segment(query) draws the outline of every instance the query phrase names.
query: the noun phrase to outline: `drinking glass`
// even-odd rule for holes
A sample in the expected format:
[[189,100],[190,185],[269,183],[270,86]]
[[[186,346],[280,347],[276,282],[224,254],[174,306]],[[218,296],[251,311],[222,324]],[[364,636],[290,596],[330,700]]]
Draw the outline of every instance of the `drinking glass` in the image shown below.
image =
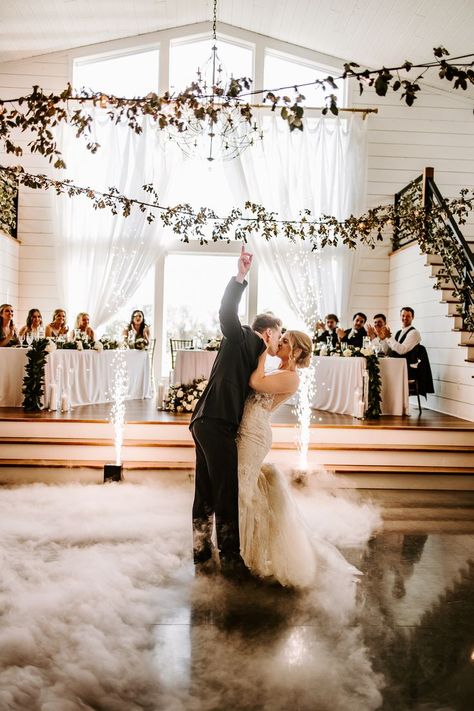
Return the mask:
[[34,335],[33,331],[27,331],[26,336],[27,347],[31,347],[32,344],[34,340]]

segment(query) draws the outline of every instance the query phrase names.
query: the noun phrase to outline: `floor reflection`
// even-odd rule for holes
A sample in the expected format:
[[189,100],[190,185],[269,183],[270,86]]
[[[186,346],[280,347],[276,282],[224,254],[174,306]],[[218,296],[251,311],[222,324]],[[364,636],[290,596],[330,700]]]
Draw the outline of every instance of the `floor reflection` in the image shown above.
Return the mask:
[[345,551],[349,559],[365,573],[358,584],[354,608],[338,609],[340,591],[334,587],[331,606],[331,591],[321,589],[300,593],[251,583],[240,587],[217,578],[193,579],[190,569],[175,583],[176,603],[155,625],[155,660],[159,665],[163,692],[159,708],[215,711],[223,709],[322,711],[382,709],[386,711],[462,711],[474,708],[474,535],[473,528],[474,496],[467,492],[384,493],[381,503],[386,521],[384,527],[363,550]]

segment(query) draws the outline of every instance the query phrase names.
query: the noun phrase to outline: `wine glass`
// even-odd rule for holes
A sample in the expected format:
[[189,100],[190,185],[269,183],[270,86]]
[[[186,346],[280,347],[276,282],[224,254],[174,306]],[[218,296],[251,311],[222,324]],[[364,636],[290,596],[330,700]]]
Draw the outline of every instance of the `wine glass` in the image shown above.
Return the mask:
[[27,347],[31,347],[32,344],[34,340],[34,332],[32,331],[27,331],[26,335],[26,339]]

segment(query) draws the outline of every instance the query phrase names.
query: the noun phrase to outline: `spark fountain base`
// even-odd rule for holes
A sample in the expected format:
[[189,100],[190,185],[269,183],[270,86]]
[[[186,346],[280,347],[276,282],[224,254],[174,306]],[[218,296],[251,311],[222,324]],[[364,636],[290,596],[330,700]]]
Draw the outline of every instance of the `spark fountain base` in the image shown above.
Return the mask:
[[122,476],[123,468],[123,464],[115,464],[109,463],[104,465],[104,483],[109,482],[115,481],[117,482],[122,481],[123,477]]

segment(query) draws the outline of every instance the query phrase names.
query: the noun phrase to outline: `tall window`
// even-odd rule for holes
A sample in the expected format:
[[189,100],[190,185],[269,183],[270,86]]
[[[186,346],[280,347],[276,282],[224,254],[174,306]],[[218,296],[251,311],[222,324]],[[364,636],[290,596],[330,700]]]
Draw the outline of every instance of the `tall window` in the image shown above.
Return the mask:
[[[166,355],[163,363],[162,374],[167,375],[171,367],[169,348],[169,338],[190,338],[199,337],[205,345],[207,340],[220,335],[218,312],[222,295],[229,280],[236,272],[236,256],[200,254],[171,254],[166,257],[164,292],[164,335]],[[247,312],[247,289],[240,302],[239,316],[245,323]]]
[[101,58],[75,60],[73,83],[76,90],[83,88],[90,89],[128,98],[141,96],[145,96],[150,92],[158,92],[159,49],[147,50]]
[[[311,62],[278,52],[268,50],[265,54],[264,77],[264,84],[266,89],[277,89],[284,87],[313,82],[317,79],[322,80],[329,75],[334,76],[339,72],[336,68],[323,68]],[[344,105],[344,95],[343,82],[339,82],[339,88],[335,90],[329,87],[324,90],[320,88],[308,86],[302,87],[300,91],[306,98],[303,104],[319,107],[325,104],[324,97],[334,93],[337,97],[337,102],[340,107]],[[276,93],[280,95],[286,95],[293,98],[297,95],[293,87]]]
[[[172,42],[170,48],[170,92],[178,93],[186,88],[191,82],[196,80],[198,68],[202,73],[211,55],[212,40],[208,38],[191,41]],[[227,73],[223,83],[232,76],[236,78],[253,76],[253,50],[249,47],[219,39],[216,43],[219,58]]]

